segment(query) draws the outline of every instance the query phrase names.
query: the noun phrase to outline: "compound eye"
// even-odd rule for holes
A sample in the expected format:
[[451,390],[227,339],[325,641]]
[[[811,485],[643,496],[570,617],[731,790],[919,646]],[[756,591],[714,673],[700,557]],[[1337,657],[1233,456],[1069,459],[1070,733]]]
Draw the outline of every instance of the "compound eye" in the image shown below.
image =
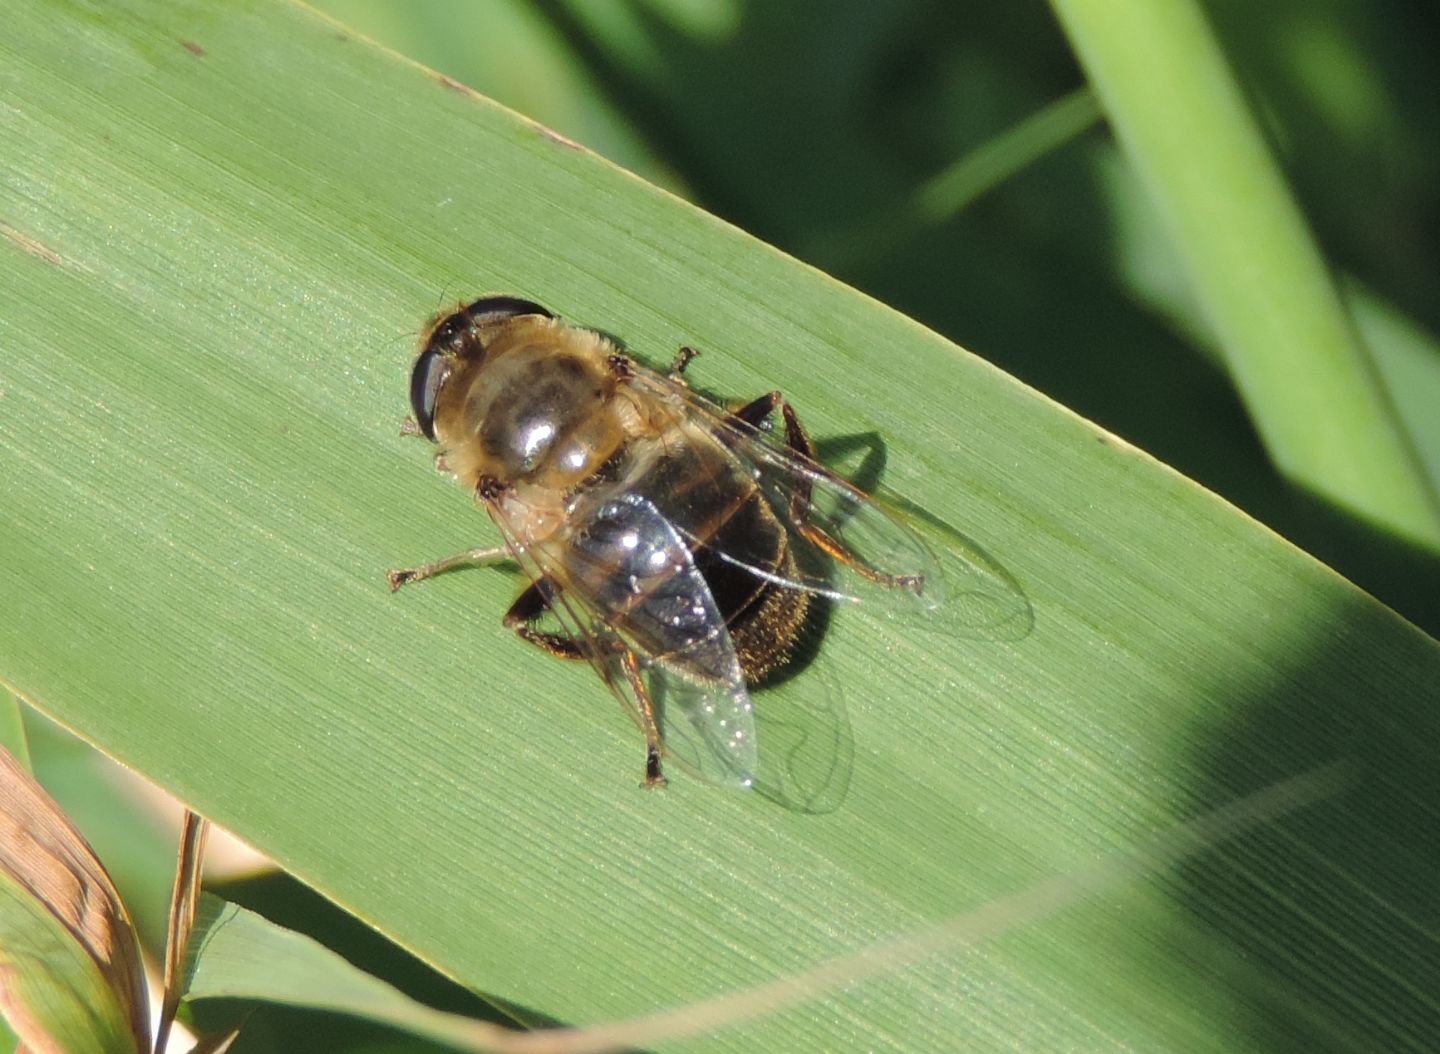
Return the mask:
[[417,359],[412,372],[410,394],[412,410],[415,420],[422,433],[433,442],[436,438],[434,430],[434,416],[439,390],[449,374],[449,364],[439,350],[425,350]]
[[500,319],[528,315],[536,315],[548,318],[554,317],[550,311],[535,302],[512,296],[501,295],[479,298],[465,307],[464,312],[471,320]]

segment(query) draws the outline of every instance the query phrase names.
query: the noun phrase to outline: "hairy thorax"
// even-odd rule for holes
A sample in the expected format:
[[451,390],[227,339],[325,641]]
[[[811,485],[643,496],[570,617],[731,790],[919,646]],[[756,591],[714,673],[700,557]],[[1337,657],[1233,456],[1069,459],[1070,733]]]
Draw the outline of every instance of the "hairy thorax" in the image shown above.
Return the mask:
[[480,362],[465,363],[445,394],[453,404],[437,418],[437,434],[445,464],[461,484],[472,490],[484,476],[508,485],[524,484],[566,491],[595,473],[616,451],[625,438],[623,406],[617,404],[617,381],[602,355],[585,353],[592,349],[558,350],[522,340],[495,343]]

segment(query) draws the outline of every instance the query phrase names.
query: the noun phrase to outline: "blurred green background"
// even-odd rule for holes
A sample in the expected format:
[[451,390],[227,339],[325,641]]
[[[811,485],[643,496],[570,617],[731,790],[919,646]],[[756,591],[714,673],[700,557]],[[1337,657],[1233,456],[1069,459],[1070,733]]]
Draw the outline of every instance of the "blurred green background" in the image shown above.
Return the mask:
[[[1434,554],[1408,545],[1288,489],[1273,469],[1222,365],[1165,229],[1102,119],[1050,7],[1041,0],[1008,3],[836,0],[583,0],[321,0],[320,7],[349,26],[510,106],[921,321],[1222,494],[1434,633],[1440,630],[1440,569]],[[1440,326],[1440,86],[1440,11],[1430,4],[1273,1],[1260,5],[1221,0],[1205,6],[1400,409],[1435,489],[1440,489],[1440,354],[1431,335]]]
[[[1102,119],[1050,7],[1040,0],[995,4],[945,0],[319,0],[315,5],[353,29],[490,96],[912,316],[1210,487],[1312,552],[1433,633],[1440,632],[1440,568],[1434,554],[1395,540],[1291,490],[1274,470],[1226,373],[1165,229]],[[1261,4],[1214,0],[1206,9],[1349,303],[1432,481],[1440,480],[1440,305],[1440,73],[1440,7],[1396,1],[1274,0]],[[86,831],[112,866],[153,939],[169,863],[165,836],[111,814],[110,796],[96,793],[89,754],[35,721],[37,770]],[[292,882],[263,878],[219,891],[298,928],[322,932],[351,958],[426,1000],[475,1013],[479,1006]],[[381,1029],[295,1012],[260,1014],[237,1049],[414,1050],[422,1046]]]

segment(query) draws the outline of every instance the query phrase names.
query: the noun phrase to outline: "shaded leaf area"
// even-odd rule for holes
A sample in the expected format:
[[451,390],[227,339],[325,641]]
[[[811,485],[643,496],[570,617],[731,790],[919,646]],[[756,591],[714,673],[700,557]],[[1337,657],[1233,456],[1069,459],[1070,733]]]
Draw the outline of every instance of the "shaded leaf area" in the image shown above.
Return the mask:
[[[1073,59],[1044,3],[1008,5],[1002,18],[981,4],[787,5],[736,3],[725,33],[697,33],[664,4],[593,5],[533,0],[583,63],[706,206],[895,305],[1221,492],[1434,632],[1440,628],[1440,559],[1337,507],[1282,484],[1213,353],[1213,336],[1150,201],[1103,130],[1089,133],[972,203],[961,214],[888,242],[873,231],[927,196],[930,181],[956,158],[985,153],[991,143],[1082,84]],[[1284,3],[1263,8],[1213,4],[1217,27],[1334,264],[1353,271],[1432,331],[1440,324],[1432,298],[1417,294],[1440,274],[1435,239],[1423,239],[1440,217],[1433,109],[1434,71],[1414,42],[1434,33],[1433,19],[1402,3],[1315,12],[1312,4]],[[1429,435],[1430,412],[1405,412],[1403,394],[1415,370],[1395,371],[1388,347],[1374,352],[1424,458],[1440,456]],[[1422,370],[1440,385],[1440,358],[1428,351]],[[856,244],[887,248],[856,260]],[[1386,201],[1377,223],[1371,202]]]
[[[13,94],[0,137],[5,362],[0,363],[0,598],[0,675],[25,698],[273,856],[316,889],[484,996],[571,1023],[612,1019],[776,977],[1029,885],[1338,750],[1372,763],[1369,797],[1343,799],[1250,839],[1247,857],[1219,856],[966,955],[946,956],[807,1008],[689,1044],[687,1050],[1245,1048],[1215,1021],[1259,1021],[1273,1034],[1323,1034],[1326,987],[1287,956],[1287,947],[1415,1032],[1431,1024],[1428,905],[1435,850],[1417,839],[1368,840],[1376,803],[1392,797],[1427,815],[1435,795],[1413,775],[1434,729],[1440,648],[1386,609],[1197,486],[919,326],[427,72],[366,46],[300,8],[258,0],[224,6],[131,1],[98,20],[52,4],[21,7],[0,47]],[[859,612],[836,614],[806,670],[758,702],[775,717],[835,713],[826,685],[838,685],[850,760],[843,798],[818,815],[679,779],[662,795],[638,791],[639,739],[587,670],[544,662],[495,623],[519,583],[499,570],[456,573],[392,598],[383,571],[491,540],[469,499],[431,474],[427,447],[399,435],[413,335],[440,303],[484,290],[515,292],[622,336],[639,357],[663,365],[682,342],[703,348],[696,382],[727,397],[784,389],[818,438],[883,435],[882,486],[989,555],[1024,595],[1034,629],[1011,639],[974,640],[957,612],[914,634]],[[1289,873],[1315,904],[1364,901],[1343,831],[1388,875],[1385,932],[1361,914],[1303,912],[1281,928],[1251,926],[1303,898],[1277,880],[1237,890],[1235,874]],[[1384,703],[1383,743],[1329,735],[1338,718]],[[1311,723],[1264,721],[1277,698]],[[1236,937],[1251,934],[1283,946],[1259,958]]]
[[238,881],[208,884],[217,896],[277,926],[312,939],[342,956],[345,961],[406,995],[442,1011],[512,1026],[558,1023],[516,1007],[497,1007],[400,949],[376,931],[286,874],[275,872]]
[[144,978],[133,928],[110,880],[87,844],[49,797],[8,751],[0,749],[0,1013],[30,1050],[42,1054],[133,1054],[150,1050]]
[[[1374,612],[1358,605],[1341,613],[1316,640],[1294,652],[1290,666],[1239,708],[1211,715],[1194,760],[1213,787],[1260,785],[1322,759],[1342,756],[1356,760],[1361,777],[1346,791],[1343,807],[1300,814],[1274,835],[1247,836],[1182,869],[1181,885],[1196,916],[1242,952],[1241,961],[1225,974],[1225,983],[1247,994],[1249,1010],[1235,1019],[1237,1045],[1252,1050],[1334,1049],[1425,1050],[1440,1027],[1440,1005],[1432,996],[1440,982],[1437,900],[1413,886],[1434,849],[1414,832],[1430,830],[1440,817],[1440,780],[1427,748],[1413,741],[1414,730],[1431,722],[1440,691],[1433,685],[1415,695],[1393,693],[1355,661],[1355,650],[1374,628]],[[1397,662],[1427,664],[1428,645]]]
[[[186,999],[194,1004],[214,1000],[236,1001],[232,1006],[210,1009],[206,1019],[239,1018],[243,1036],[234,1049],[244,1051],[256,1041],[247,1035],[250,1006],[256,1001],[312,1010],[321,1009],[388,1025],[431,1041],[435,1049],[477,1049],[476,1027],[467,1019],[431,1009],[350,965],[334,952],[300,934],[285,930],[242,908],[205,893],[198,902],[195,928],[185,968]],[[302,1028],[300,1036],[290,1032],[286,1043],[294,1043],[303,1036],[303,1017],[294,1021]]]

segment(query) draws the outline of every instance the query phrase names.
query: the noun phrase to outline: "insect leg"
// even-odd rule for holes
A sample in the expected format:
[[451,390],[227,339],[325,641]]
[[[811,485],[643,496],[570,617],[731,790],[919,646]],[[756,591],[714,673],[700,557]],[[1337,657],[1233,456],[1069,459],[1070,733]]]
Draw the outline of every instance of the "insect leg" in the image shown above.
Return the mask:
[[[773,411],[784,401],[781,393],[777,389],[761,396],[731,413],[732,417],[754,428],[760,428]],[[808,443],[808,437],[802,432],[802,435]]]
[[[556,588],[547,580],[544,585],[533,583],[518,596],[503,618],[504,625],[513,630],[523,639],[554,657],[575,660],[592,658],[575,639],[565,634],[539,630],[536,625],[550,607],[545,593]],[[611,639],[602,644],[597,642],[595,646],[612,650],[632,691],[646,743],[646,771],[644,786],[648,788],[664,786],[667,781],[661,770],[661,739],[651,699],[634,652],[617,639]],[[612,675],[602,663],[601,672],[607,679]]]
[[689,346],[682,346],[677,353],[667,373],[667,377],[672,381],[684,384],[683,373],[689,364],[699,355],[699,351]]
[[588,657],[576,641],[568,635],[537,629],[536,624],[548,609],[544,593],[537,584],[531,583],[516,599],[503,617],[503,624],[523,639],[555,657],[565,659],[584,659]]
[[624,674],[632,689],[638,708],[642,729],[646,738],[646,773],[643,785],[646,789],[666,786],[667,781],[661,770],[661,738],[655,716],[653,703],[641,674],[637,658],[631,649],[622,646],[620,661]]
[[[846,565],[868,580],[889,588],[903,588],[919,593],[923,586],[923,575],[897,575],[886,573],[868,564],[822,527],[811,520],[811,488],[808,480],[798,479],[791,498],[789,516],[800,534],[832,558]],[[810,463],[811,469],[823,474],[845,489],[859,494],[852,485],[819,464],[813,442],[801,424],[792,406],[779,391],[771,391],[733,412],[732,417],[758,429],[776,408],[780,409],[785,426],[787,447]]]
[[461,566],[484,566],[502,561],[511,557],[510,551],[504,546],[486,548],[475,548],[456,555],[412,568],[387,570],[387,578],[391,591],[397,590],[400,586],[425,579]]

